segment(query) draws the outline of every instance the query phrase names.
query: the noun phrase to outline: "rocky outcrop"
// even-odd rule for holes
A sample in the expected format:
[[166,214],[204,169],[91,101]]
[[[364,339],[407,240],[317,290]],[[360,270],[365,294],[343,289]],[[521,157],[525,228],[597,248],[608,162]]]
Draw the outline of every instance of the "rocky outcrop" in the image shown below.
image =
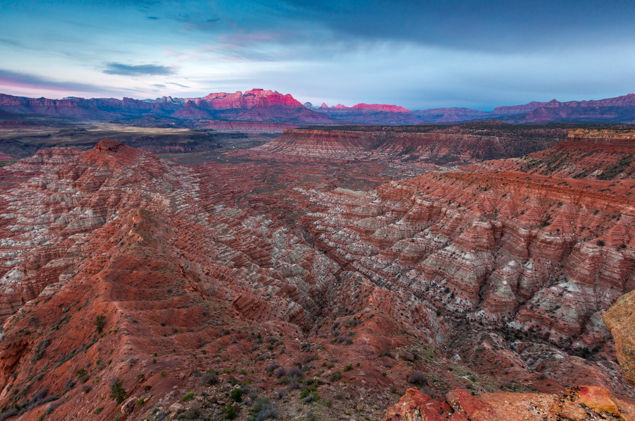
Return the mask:
[[613,336],[615,343],[617,358],[624,372],[626,378],[631,384],[635,385],[635,291],[631,291],[618,299],[609,309],[604,315],[603,319]]
[[448,392],[445,401],[437,401],[416,389],[409,389],[399,402],[387,411],[384,421],[436,421],[451,420],[496,421],[558,420],[565,419],[573,421],[602,420],[627,420],[635,418],[635,405],[611,395],[607,389],[590,386],[582,386],[569,389],[559,394],[505,393],[497,393],[474,396],[464,389]]
[[635,131],[628,129],[575,129],[569,131],[567,138],[551,148],[533,153],[518,159],[491,163],[489,167],[520,170],[524,172],[561,177],[601,179],[599,180],[630,179],[635,178]]
[[518,156],[553,146],[567,134],[564,130],[544,128],[519,128],[501,125],[464,125],[466,126],[409,128],[405,129],[382,127],[335,129],[287,129],[280,137],[253,151],[278,156],[285,156],[300,159],[377,160],[384,162],[396,161],[419,162],[428,162],[442,165],[468,163],[492,159]]

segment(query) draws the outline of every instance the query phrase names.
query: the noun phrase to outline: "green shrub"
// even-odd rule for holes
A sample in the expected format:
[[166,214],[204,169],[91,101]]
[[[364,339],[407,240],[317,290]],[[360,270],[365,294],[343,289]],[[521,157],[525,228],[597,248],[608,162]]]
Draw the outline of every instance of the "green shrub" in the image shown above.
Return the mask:
[[194,393],[192,392],[188,392],[182,397],[182,401],[186,402],[192,400],[194,397]]
[[79,369],[76,373],[76,375],[78,378],[82,383],[86,383],[87,382],[89,378],[88,374],[86,370],[82,368],[83,369]]
[[238,409],[235,405],[231,404],[228,404],[222,411],[226,419],[234,419],[237,417]]
[[353,369],[352,365],[348,364],[350,365],[347,365],[345,366],[343,371],[347,372],[348,371],[349,371]]
[[106,317],[103,315],[97,315],[95,321],[96,330],[98,334],[101,334],[106,324]]
[[93,414],[97,415],[98,414],[102,412],[104,408],[105,407],[100,407],[96,408],[93,412]]
[[242,389],[238,388],[234,388],[230,393],[230,398],[235,402],[242,402],[242,397],[243,393]]
[[124,389],[120,380],[115,380],[111,388],[111,393],[110,397],[114,400],[119,404],[121,404],[125,398],[126,398],[127,394],[126,390]]
[[336,372],[334,372],[331,376],[331,381],[337,381],[341,379],[342,377],[342,373],[338,371]]

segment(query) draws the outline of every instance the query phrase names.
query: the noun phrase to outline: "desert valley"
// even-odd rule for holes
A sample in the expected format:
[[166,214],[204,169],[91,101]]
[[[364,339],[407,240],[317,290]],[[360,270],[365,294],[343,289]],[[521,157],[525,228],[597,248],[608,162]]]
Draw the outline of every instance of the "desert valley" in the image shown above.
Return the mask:
[[[635,96],[573,105],[565,118],[527,122],[526,106],[501,120],[393,125],[412,113],[384,106],[357,107],[350,122],[313,109],[276,92],[257,90],[239,94],[214,94],[199,100],[109,104],[75,99],[57,101],[4,97],[0,148],[5,164],[0,170],[0,316],[4,325],[0,345],[0,419],[228,419],[545,420],[634,419],[634,208]],[[590,113],[631,118],[592,123],[584,122]],[[194,114],[194,108],[223,116]]]
[[429,0],[6,0],[0,2],[0,421],[635,421],[635,24],[634,0]]

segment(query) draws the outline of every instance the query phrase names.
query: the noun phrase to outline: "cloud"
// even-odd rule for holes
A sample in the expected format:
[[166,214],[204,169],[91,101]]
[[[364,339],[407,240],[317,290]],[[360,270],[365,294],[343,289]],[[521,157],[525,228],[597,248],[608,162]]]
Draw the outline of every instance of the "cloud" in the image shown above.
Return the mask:
[[285,0],[277,6],[279,14],[329,29],[336,35],[361,41],[406,41],[424,45],[476,50],[516,51],[555,46],[570,47],[572,42],[577,44],[598,43],[621,36],[635,36],[635,26],[631,23],[635,13],[635,2],[626,2],[622,0],[606,0],[602,2],[595,0],[535,0],[530,2],[501,0],[447,0],[443,1],[379,0],[353,0],[346,2],[335,0],[308,1],[304,0]]
[[160,75],[171,75],[175,73],[175,70],[171,67],[159,65],[146,64],[140,65],[130,65],[114,62],[106,64],[106,67],[103,71],[103,73],[115,75],[137,76]]
[[38,88],[56,91],[64,91],[87,92],[91,93],[98,92],[103,92],[103,87],[95,85],[75,82],[53,80],[31,74],[21,73],[0,69],[0,87],[13,88],[19,87],[24,88]]

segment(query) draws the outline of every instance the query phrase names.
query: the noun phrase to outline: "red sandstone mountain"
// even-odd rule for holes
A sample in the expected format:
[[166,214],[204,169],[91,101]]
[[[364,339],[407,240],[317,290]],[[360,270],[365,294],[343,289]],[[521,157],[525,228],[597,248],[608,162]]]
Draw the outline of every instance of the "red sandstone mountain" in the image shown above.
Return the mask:
[[242,108],[247,109],[256,108],[264,108],[272,106],[280,106],[296,108],[304,106],[288,94],[284,95],[270,90],[254,89],[243,93],[239,91],[231,94],[225,93],[213,93],[201,98],[194,98],[190,100],[197,104],[206,103],[206,106],[213,109],[231,109]]
[[533,101],[527,104],[512,106],[503,106],[494,108],[493,112],[491,113],[497,116],[516,115],[523,114],[531,112],[545,104],[545,102],[539,102]]
[[220,93],[211,94],[205,97],[183,100],[165,98],[155,101],[145,101],[128,98],[120,99],[94,99],[70,98],[55,100],[42,98],[36,99],[10,96],[0,94],[0,109],[15,114],[34,114],[85,119],[107,120],[136,118],[151,116],[170,118],[204,120],[239,120],[304,123],[313,122],[324,123],[330,120],[323,115],[307,109],[290,95],[284,95],[277,92],[255,89],[244,93],[238,92],[232,94]]
[[635,94],[630,94],[625,96],[600,100],[580,101],[560,102],[553,100],[538,107],[527,113],[519,115],[511,121],[526,123],[536,123],[560,121],[591,122],[598,122],[603,121],[614,122],[635,123]]
[[[433,409],[461,408],[474,420],[473,408],[484,414],[522,412],[518,402],[533,403],[536,413],[551,407],[556,415],[587,408],[610,414],[619,411],[628,420],[633,393],[619,370],[614,345],[601,317],[618,297],[634,289],[632,179],[565,178],[505,170],[482,164],[428,173],[409,179],[384,173],[389,164],[379,160],[346,162],[340,150],[330,159],[291,161],[285,150],[269,149],[271,160],[262,160],[260,149],[229,163],[182,167],[114,141],[102,141],[93,150],[49,149],[0,170],[0,314],[4,321],[0,352],[0,416],[35,420],[43,414],[56,419],[157,419],[203,416],[221,418],[235,404],[241,419],[274,408],[282,419],[297,419],[310,413],[330,420],[346,412],[379,420],[411,382],[435,398],[426,402]],[[486,128],[477,125],[474,133],[457,129],[458,144],[497,144],[496,153],[517,153],[521,147],[495,130],[486,143]],[[448,133],[430,140],[424,151],[437,150],[444,157]],[[461,153],[464,162],[480,161],[488,156]],[[243,389],[242,403],[232,403],[233,388]],[[350,139],[355,155],[368,139]],[[493,393],[502,390],[542,392],[518,395]],[[605,389],[563,389],[585,384]],[[546,143],[556,143],[560,135],[555,131]],[[337,131],[333,137],[342,145],[345,136]],[[606,136],[608,143],[619,140],[617,135]],[[311,134],[313,143],[326,133]],[[533,133],[544,143],[545,132]]]
[[319,108],[314,109],[334,120],[348,123],[363,124],[389,124],[393,125],[416,124],[420,122],[413,114],[410,110],[396,105],[378,104],[369,104],[362,103],[349,107],[339,104],[333,107],[329,107],[324,104]]
[[155,100],[139,100],[128,98],[121,100],[110,98],[68,98],[57,100],[42,98],[26,98],[0,94],[0,111],[16,114],[58,116],[78,119],[97,120],[137,119],[144,117],[172,118],[190,120],[244,120],[310,124],[345,123],[391,125],[409,125],[425,123],[451,123],[499,119],[510,123],[585,122],[616,122],[635,123],[635,94],[601,100],[561,102],[554,100],[548,103],[532,102],[525,105],[495,108],[491,113],[465,108],[448,108],[412,111],[396,105],[374,104],[358,104],[352,107],[338,106],[306,107],[289,95],[284,95],[274,91],[255,89],[243,93],[213,93],[201,98],[182,99],[166,97]]
[[413,113],[421,123],[453,123],[478,120],[485,120],[492,117],[487,112],[466,108],[437,108],[439,109],[418,110],[413,112]]

